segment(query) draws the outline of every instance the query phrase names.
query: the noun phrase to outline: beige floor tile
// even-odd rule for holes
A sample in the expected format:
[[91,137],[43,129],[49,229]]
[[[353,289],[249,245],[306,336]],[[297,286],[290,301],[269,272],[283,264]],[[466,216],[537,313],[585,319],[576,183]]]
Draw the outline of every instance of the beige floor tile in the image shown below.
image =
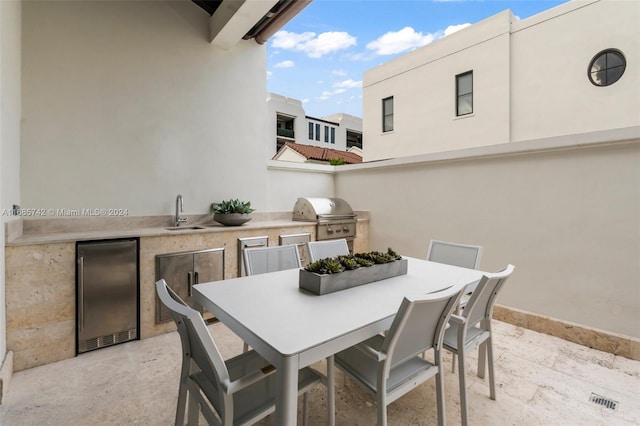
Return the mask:
[[[476,377],[477,351],[470,354],[465,364],[470,417],[474,425],[640,425],[640,362],[628,360],[504,323],[494,321],[495,338],[497,401],[490,400],[488,379]],[[175,332],[99,350],[70,359],[16,373],[13,377],[5,404],[0,407],[0,425],[171,425],[174,419],[181,351],[179,337]],[[343,386],[342,373],[336,372],[336,424],[342,426],[375,425],[376,416],[375,401],[352,380]],[[390,405],[388,409],[389,425],[434,425],[437,417],[433,380],[429,381]],[[445,380],[447,425],[460,424],[458,374],[451,372],[451,357],[448,353],[445,357]],[[208,327],[225,359],[242,352],[242,341],[220,323]],[[317,386],[310,393],[310,425],[326,425],[326,389]],[[588,401],[592,391],[619,401],[618,411],[609,409]],[[262,420],[259,425],[275,425],[274,415]],[[323,361],[313,366],[325,370]]]

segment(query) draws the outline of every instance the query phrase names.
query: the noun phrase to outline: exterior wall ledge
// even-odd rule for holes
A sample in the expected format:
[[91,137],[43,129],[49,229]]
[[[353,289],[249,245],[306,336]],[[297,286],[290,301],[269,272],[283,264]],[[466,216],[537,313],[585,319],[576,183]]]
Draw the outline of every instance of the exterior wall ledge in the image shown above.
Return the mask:
[[493,314],[494,319],[559,338],[588,347],[634,360],[640,360],[640,339],[609,332],[562,320],[504,306],[496,305]]
[[333,166],[324,164],[310,163],[300,163],[283,161],[273,160],[267,160],[267,168],[270,170],[294,170],[302,172],[321,173],[325,173],[330,174],[334,173],[337,167],[345,167],[344,165],[340,166]]
[[610,145],[634,143],[640,143],[640,125],[630,127],[590,132],[586,133],[567,135],[505,143],[478,147],[447,151],[376,161],[364,162],[360,164],[344,165],[335,168],[335,172],[346,172],[380,168],[391,168],[424,164],[486,158],[533,154],[544,152],[580,149]]

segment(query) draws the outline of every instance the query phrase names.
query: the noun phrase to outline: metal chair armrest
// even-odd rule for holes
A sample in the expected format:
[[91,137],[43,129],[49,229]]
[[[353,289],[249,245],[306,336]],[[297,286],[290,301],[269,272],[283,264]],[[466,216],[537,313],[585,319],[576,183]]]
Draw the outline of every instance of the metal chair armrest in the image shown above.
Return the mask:
[[449,321],[450,323],[454,323],[458,325],[462,325],[466,323],[466,318],[458,315],[456,314],[452,314],[450,317]]
[[368,356],[373,358],[379,362],[384,360],[387,358],[387,354],[383,353],[372,347],[363,342],[356,344],[353,348],[367,355]]
[[276,370],[276,368],[270,365],[253,372],[234,381],[226,383],[222,383],[222,387],[226,387],[226,391],[230,394],[237,392],[263,379],[267,376],[274,373]]

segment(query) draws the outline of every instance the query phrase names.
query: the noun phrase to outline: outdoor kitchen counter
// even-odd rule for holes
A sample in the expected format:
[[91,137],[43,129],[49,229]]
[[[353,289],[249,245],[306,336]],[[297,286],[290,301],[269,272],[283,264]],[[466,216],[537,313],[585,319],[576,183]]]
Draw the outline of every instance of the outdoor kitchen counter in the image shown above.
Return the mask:
[[[175,236],[220,232],[237,232],[262,229],[285,228],[298,228],[306,225],[315,226],[315,222],[304,222],[291,220],[291,212],[276,212],[272,213],[254,213],[252,220],[240,226],[224,226],[212,220],[210,215],[188,216],[190,221],[180,226],[186,229],[169,230],[173,216],[163,216],[112,218],[105,219],[99,218],[27,219],[8,222],[5,231],[6,239],[5,246],[10,246],[63,243],[69,242],[121,238]],[[368,222],[368,212],[358,212],[358,222]],[[195,226],[203,227],[196,229],[187,229]]]
[[[140,322],[139,337],[143,339],[175,330],[173,322],[156,323],[156,299],[154,283],[157,279],[156,256],[219,248],[224,249],[224,279],[237,277],[239,267],[238,238],[266,236],[270,245],[278,245],[280,236],[307,233],[315,240],[316,222],[292,221],[291,212],[277,213],[254,213],[251,221],[240,226],[226,226],[212,224],[212,215],[186,215],[190,220],[182,226],[214,225],[204,229],[166,230],[172,223],[174,216],[109,218],[88,218],[18,219],[6,223],[5,264],[5,283],[7,338],[7,349],[13,352],[14,372],[74,357],[76,344],[76,241],[139,237],[139,312]],[[364,211],[358,218],[354,251],[366,251],[368,246],[368,215]]]

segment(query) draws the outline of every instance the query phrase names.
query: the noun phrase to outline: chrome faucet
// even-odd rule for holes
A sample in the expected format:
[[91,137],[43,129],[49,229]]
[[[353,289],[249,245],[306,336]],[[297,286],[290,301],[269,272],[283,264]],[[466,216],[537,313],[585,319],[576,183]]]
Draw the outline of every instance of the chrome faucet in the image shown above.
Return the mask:
[[175,226],[179,228],[180,224],[186,222],[188,218],[184,217],[180,217],[180,212],[183,212],[183,199],[182,195],[178,194],[176,200],[175,222]]

